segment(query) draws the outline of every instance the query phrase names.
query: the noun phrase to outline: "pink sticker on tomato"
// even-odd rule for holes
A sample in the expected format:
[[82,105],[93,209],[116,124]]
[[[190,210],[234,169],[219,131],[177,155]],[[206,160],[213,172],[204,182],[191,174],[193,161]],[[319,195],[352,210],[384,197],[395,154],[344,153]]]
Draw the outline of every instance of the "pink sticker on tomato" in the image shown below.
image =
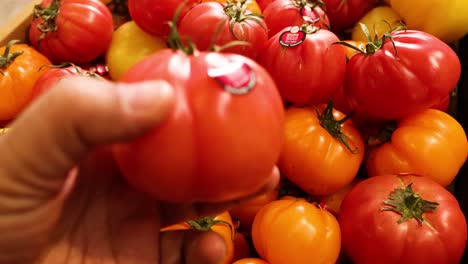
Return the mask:
[[318,22],[320,20],[320,16],[309,6],[306,5],[300,9],[300,14],[303,18],[306,21],[312,23]]
[[233,94],[240,95],[245,94],[252,90],[256,84],[256,76],[251,67],[247,64],[243,62],[239,61],[230,61],[230,62],[221,66],[222,67],[212,68],[208,70],[208,75],[218,81],[225,90]]
[[282,46],[287,47],[294,47],[299,45],[304,42],[305,39],[307,34],[305,32],[301,31],[299,27],[295,26],[290,29],[290,30],[283,32],[280,36],[279,41]]

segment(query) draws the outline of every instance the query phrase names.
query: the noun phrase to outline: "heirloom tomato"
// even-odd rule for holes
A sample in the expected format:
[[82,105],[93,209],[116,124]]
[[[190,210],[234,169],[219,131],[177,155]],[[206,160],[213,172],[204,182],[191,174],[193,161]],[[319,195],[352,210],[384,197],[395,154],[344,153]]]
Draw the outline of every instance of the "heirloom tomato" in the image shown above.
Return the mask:
[[14,40],[9,42],[6,46],[0,47],[0,121],[8,121],[14,119],[19,112],[21,112],[31,99],[32,95],[32,91],[35,83],[46,70],[41,67],[52,64],[48,59],[32,47],[26,44],[20,44]]
[[276,0],[268,4],[265,10],[263,10],[264,19],[269,31],[269,37],[273,36],[287,27],[296,26],[301,26],[306,22],[311,23],[317,27],[327,29],[329,28],[329,21],[325,11],[323,2],[319,0]]
[[468,33],[468,1],[464,0],[438,1],[440,0],[386,0],[398,14],[402,17],[409,29],[413,29],[426,32],[446,42],[453,42],[458,40]]
[[252,237],[255,248],[261,257],[271,264],[282,264],[286,263],[303,264],[310,264],[311,262],[319,264],[324,264],[335,263],[340,253],[340,247],[341,239],[340,228],[337,220],[331,213],[312,204],[303,199],[282,199],[270,203],[266,205],[260,210],[255,218],[252,229]]
[[374,138],[377,139],[375,146],[370,148],[366,161],[366,165],[369,176],[373,176],[387,174],[410,173],[428,177],[446,187],[452,182],[467,159],[468,153],[468,142],[464,129],[455,119],[445,112],[433,109],[428,109],[409,116],[398,122],[396,126],[392,127],[388,127],[381,133]]
[[[377,6],[365,14],[358,22],[354,27],[352,31],[351,39],[355,41],[368,42],[370,36],[372,40],[376,37],[374,36],[382,37],[386,33],[394,29],[402,26],[402,22],[399,16],[391,7],[385,6]],[[365,34],[360,24],[364,24],[367,28],[370,35]]]
[[[200,0],[200,3],[207,2],[217,2],[225,4],[234,3],[235,3],[239,6],[237,7],[245,8],[246,11],[251,13],[258,14],[262,14],[261,8],[259,6],[257,2],[258,1],[252,0]],[[244,1],[245,1],[245,4],[243,5],[239,5]]]
[[[187,11],[200,1],[198,0],[188,0],[184,1],[178,0],[128,0],[128,6],[131,17],[136,24],[145,31],[151,34],[163,37],[167,37],[170,31],[170,26],[166,23],[172,21],[174,16],[178,16],[179,20],[177,23],[183,18]],[[179,13],[175,14],[177,10]]]
[[270,264],[265,261],[261,259],[257,258],[244,258],[246,259],[242,259],[235,262],[232,264]]
[[268,41],[261,51],[258,62],[267,69],[275,81],[277,85],[283,100],[298,105],[325,103],[330,99],[334,91],[342,85],[345,77],[346,67],[346,60],[345,49],[340,45],[331,45],[339,40],[335,34],[327,30],[305,25],[301,27],[288,27],[271,38]]
[[122,25],[114,31],[112,41],[106,53],[106,62],[110,75],[113,80],[119,80],[125,72],[142,59],[151,55],[155,52],[167,48],[165,41],[160,37],[149,34],[144,31],[133,21],[129,21]]
[[342,202],[339,216],[338,216],[342,234],[342,245],[345,254],[351,259],[352,263],[367,264],[397,264],[401,263],[422,264],[458,264],[465,250],[467,235],[467,226],[465,217],[456,199],[450,192],[440,185],[427,177],[408,175],[383,175],[364,180],[356,185],[346,196]]
[[413,30],[403,30],[390,33],[375,41],[367,44],[365,52],[356,54],[349,60],[346,73],[344,92],[350,103],[351,108],[372,119],[381,120],[397,120],[430,107],[441,100],[453,90],[459,79],[461,71],[461,65],[458,57],[451,47],[433,36],[424,32]]
[[222,50],[223,52],[240,54],[255,59],[260,50],[268,39],[268,35],[266,26],[262,18],[254,14],[245,11],[245,6],[246,2],[239,2],[237,5],[232,3],[227,5],[216,2],[206,2],[198,5],[188,11],[180,23],[179,28],[180,34],[185,38],[189,38],[196,46],[198,50],[206,51],[210,49],[212,45],[222,46],[237,40],[248,42],[249,45],[236,45]]
[[322,0],[326,5],[327,15],[329,19],[332,31],[337,32],[341,32],[347,29],[351,28],[370,10],[374,7],[378,0]]
[[286,110],[285,135],[284,144],[278,165],[282,175],[311,195],[329,195],[350,184],[357,174],[363,160],[365,151],[363,140],[351,121],[340,112],[332,108],[330,102],[326,107],[322,105],[315,108],[299,108],[291,107]]
[[97,0],[43,0],[41,4],[36,5],[34,9],[34,14],[29,31],[29,38],[33,46],[50,60],[54,63],[72,62],[76,64],[89,62],[104,54],[110,44],[114,27],[112,14],[105,4]]
[[257,3],[262,11],[262,14],[263,12],[270,3],[274,1],[275,0],[256,0]]
[[250,257],[250,253],[251,251],[249,243],[248,243],[244,234],[239,232],[236,232],[234,236],[233,243],[234,248],[232,261],[236,261],[244,258],[248,258]]
[[220,264],[231,264],[234,252],[233,236],[235,231],[230,214],[228,212],[224,212],[220,214],[215,216],[202,217],[202,218],[191,220],[162,228],[161,232],[175,231],[180,230],[186,230],[190,229],[198,231],[212,231],[216,233],[221,236],[224,242],[226,249],[225,260]]
[[165,122],[145,135],[133,141],[117,144],[114,149],[116,159],[124,175],[133,186],[159,199],[174,202],[213,202],[226,201],[249,195],[254,190],[264,185],[269,178],[279,157],[283,140],[284,108],[275,84],[266,70],[254,61],[242,55],[198,51],[192,46],[183,46],[176,30],[173,26],[169,43],[170,49],[160,51],[134,65],[120,80],[128,83],[160,79],[169,82],[173,87],[176,99],[172,110]]

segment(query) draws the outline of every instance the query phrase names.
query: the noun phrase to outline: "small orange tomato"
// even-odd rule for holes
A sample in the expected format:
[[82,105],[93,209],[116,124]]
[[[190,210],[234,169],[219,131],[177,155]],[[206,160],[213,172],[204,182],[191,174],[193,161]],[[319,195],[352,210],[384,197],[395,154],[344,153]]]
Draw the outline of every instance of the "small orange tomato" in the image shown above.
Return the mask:
[[403,174],[407,173],[426,176],[446,187],[452,182],[467,159],[468,151],[468,141],[464,130],[460,123],[451,116],[443,111],[432,109],[428,109],[408,117],[400,121],[395,125],[385,128],[385,133],[381,133],[376,137],[377,141],[368,143],[372,145],[366,159],[366,166],[369,176],[383,175],[388,174]]
[[246,239],[244,234],[239,232],[236,232],[234,236],[234,255],[232,259],[232,261],[236,261],[242,259],[251,257],[250,256],[250,251],[251,253],[250,247]]
[[283,175],[310,195],[331,195],[351,183],[357,174],[364,158],[365,150],[363,140],[359,132],[354,126],[351,120],[347,119],[340,111],[333,109],[331,102],[327,106],[321,105],[314,109],[293,107],[287,109],[286,114],[284,143],[278,166]]
[[362,180],[361,178],[355,178],[352,182],[333,194],[326,196],[319,197],[318,200],[326,205],[326,209],[335,215],[339,214],[341,204],[344,198],[349,191],[351,191],[354,186]]
[[[246,3],[246,9],[252,13],[257,14],[262,14],[261,8],[259,6],[256,0],[247,0]],[[241,2],[241,0],[200,0],[200,3],[207,2],[217,2],[221,3],[226,4],[230,2]]]
[[319,208],[303,199],[283,199],[269,203],[260,210],[255,218],[252,229],[252,237],[255,248],[262,259],[264,259],[271,264],[283,264],[287,263],[302,264],[308,264],[312,263],[323,264],[335,263],[339,256],[340,252],[341,237],[340,228],[337,219],[329,212]]
[[179,230],[184,230],[191,229],[199,231],[211,231],[215,232],[220,235],[223,239],[225,243],[226,247],[226,256],[225,261],[221,264],[231,264],[234,253],[234,226],[230,214],[226,211],[216,216],[204,217],[199,219],[193,220],[188,221],[162,228],[160,231],[163,232]]
[[242,259],[235,262],[232,264],[269,264],[269,263],[261,259],[257,258],[244,258],[246,259]]

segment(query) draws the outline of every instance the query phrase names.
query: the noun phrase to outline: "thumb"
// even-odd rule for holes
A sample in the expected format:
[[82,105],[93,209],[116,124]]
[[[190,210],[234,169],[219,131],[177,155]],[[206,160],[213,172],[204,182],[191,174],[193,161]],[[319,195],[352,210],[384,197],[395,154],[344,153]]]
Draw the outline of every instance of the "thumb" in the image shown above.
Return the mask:
[[38,206],[57,195],[60,191],[70,170],[91,151],[97,147],[115,142],[128,140],[142,134],[163,121],[171,110],[174,102],[174,94],[172,88],[167,82],[155,81],[132,84],[118,84],[90,78],[79,77],[60,81],[56,86],[28,107],[17,119],[6,134],[0,136],[0,148],[3,152],[0,156],[0,215],[9,209],[22,212]]

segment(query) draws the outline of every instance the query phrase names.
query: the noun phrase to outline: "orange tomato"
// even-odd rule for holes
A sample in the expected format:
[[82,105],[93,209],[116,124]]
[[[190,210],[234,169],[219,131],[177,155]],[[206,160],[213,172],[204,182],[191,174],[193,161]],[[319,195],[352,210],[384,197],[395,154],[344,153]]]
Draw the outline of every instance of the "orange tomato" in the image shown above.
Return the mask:
[[269,263],[261,259],[257,258],[244,258],[246,259],[242,259],[235,262],[232,264],[269,264]]
[[357,174],[364,158],[364,143],[358,131],[350,120],[346,120],[344,114],[337,110],[333,109],[330,103],[326,106],[322,105],[316,109],[292,107],[286,110],[285,133],[285,138],[278,165],[284,176],[311,195],[331,195],[351,183]]
[[234,254],[232,260],[232,261],[236,261],[242,259],[251,257],[250,256],[250,247],[243,233],[236,232],[234,236],[234,242],[233,240],[234,246]]
[[[245,4],[246,5],[246,9],[255,14],[262,14],[261,8],[259,7],[258,3],[254,0],[247,0]],[[226,4],[230,2],[241,2],[241,0],[200,0],[200,3],[207,2],[217,2],[221,3]]]
[[[343,41],[359,49],[364,51],[366,47],[366,42],[362,41],[346,40]],[[342,45],[346,48],[345,49],[346,57],[348,60],[352,58],[355,54],[360,53],[357,50],[347,46]]]
[[252,229],[252,237],[254,245],[261,258],[266,260],[269,264],[283,264],[287,263],[302,264],[308,264],[312,263],[323,264],[335,263],[339,256],[340,252],[341,236],[339,224],[335,217],[329,212],[319,208],[303,199],[284,199],[269,203],[260,210],[255,218]]
[[326,209],[335,215],[339,214],[341,204],[344,198],[349,191],[351,191],[354,186],[362,180],[361,178],[355,178],[352,182],[333,194],[327,196],[319,197],[318,200],[322,202],[326,205]]
[[17,44],[17,41],[10,41],[6,46],[0,47],[0,121],[6,121],[14,119],[26,106],[32,100],[32,90],[36,81],[47,69],[41,66],[51,65],[51,63],[47,58],[32,47],[26,44]]
[[230,212],[232,217],[240,221],[240,227],[246,230],[250,230],[255,216],[260,209],[265,205],[273,201],[278,199],[279,188],[278,186],[267,193],[262,194],[262,195],[247,201],[241,203],[231,209]]
[[466,135],[464,129],[455,119],[445,112],[433,109],[429,109],[410,116],[397,123],[396,127],[386,130],[387,133],[381,135],[376,143],[373,143],[366,159],[366,166],[369,176],[408,173],[419,175],[431,178],[443,186],[447,186],[452,182],[467,159],[468,151],[468,144]]
[[221,264],[231,264],[234,254],[234,226],[230,214],[226,211],[216,216],[204,217],[199,219],[188,221],[162,228],[160,231],[163,232],[179,230],[183,230],[192,229],[200,231],[211,231],[215,232],[220,235],[223,239],[225,243],[226,247],[226,256],[225,261]]

